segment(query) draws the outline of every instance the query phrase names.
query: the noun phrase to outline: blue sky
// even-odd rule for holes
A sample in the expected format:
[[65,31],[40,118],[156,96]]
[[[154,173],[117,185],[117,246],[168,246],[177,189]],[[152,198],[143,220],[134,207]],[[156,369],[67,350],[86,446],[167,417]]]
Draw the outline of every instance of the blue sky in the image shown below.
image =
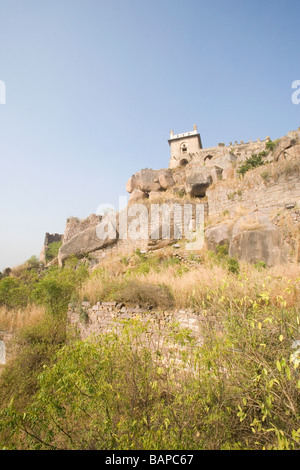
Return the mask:
[[162,168],[168,166],[169,158],[168,136],[171,128],[176,133],[187,131],[196,123],[205,147],[213,146],[220,142],[264,138],[268,135],[275,139],[300,126],[300,105],[292,105],[292,81],[300,80],[299,59],[300,30],[299,26],[300,4],[298,0],[18,0],[0,0],[0,79],[6,83],[6,105],[0,105],[0,158],[1,164],[0,205],[2,229],[0,233],[0,269],[20,263],[39,252],[46,231],[63,233],[66,218],[72,216],[85,217],[96,211],[99,204],[106,203],[117,205],[119,195],[126,195],[125,184],[130,175],[142,168]]

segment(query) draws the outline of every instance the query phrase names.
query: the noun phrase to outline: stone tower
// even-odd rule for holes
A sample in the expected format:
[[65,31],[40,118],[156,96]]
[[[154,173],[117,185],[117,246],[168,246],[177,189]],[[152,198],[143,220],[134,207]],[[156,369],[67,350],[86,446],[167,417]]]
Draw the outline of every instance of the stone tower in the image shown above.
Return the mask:
[[172,129],[171,131],[169,142],[171,153],[170,165],[168,166],[171,168],[179,166],[185,166],[189,162],[191,158],[191,154],[195,153],[202,149],[202,145],[201,138],[196,126],[195,124],[192,131],[175,135]]

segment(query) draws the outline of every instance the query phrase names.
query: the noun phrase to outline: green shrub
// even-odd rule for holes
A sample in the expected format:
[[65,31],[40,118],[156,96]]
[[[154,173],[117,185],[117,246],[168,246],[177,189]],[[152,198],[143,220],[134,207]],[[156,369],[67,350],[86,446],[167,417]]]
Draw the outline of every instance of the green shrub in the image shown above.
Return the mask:
[[255,268],[257,268],[258,270],[265,269],[267,267],[265,262],[263,261],[258,261],[254,264]]
[[216,249],[217,250],[217,254],[220,258],[225,257],[228,255],[228,251],[229,249],[228,244],[221,244],[223,245],[218,245]]
[[32,298],[36,303],[44,306],[48,312],[54,315],[58,315],[67,310],[68,303],[70,302],[75,295],[77,290],[85,279],[88,277],[88,270],[84,265],[80,265],[76,269],[68,268],[53,268],[47,272],[47,275],[39,281],[32,293]]
[[268,153],[264,151],[257,154],[252,154],[251,157],[247,157],[245,162],[241,165],[237,171],[243,176],[248,171],[258,167],[265,164],[266,163],[263,158],[268,154]]
[[277,143],[277,141],[275,141],[273,142],[272,140],[268,140],[270,141],[267,141],[265,146],[268,151],[273,151]]
[[[164,337],[154,344],[149,325],[138,321],[125,322],[117,335],[115,331],[84,341],[76,341],[58,348],[54,361],[48,361],[31,389],[34,394],[27,406],[17,408],[15,402],[10,401],[0,414],[0,440],[2,448],[89,450],[195,450],[298,450],[300,443],[299,420],[299,368],[292,353],[295,333],[298,329],[296,311],[250,302],[248,298],[229,302],[230,308],[222,314],[222,333],[204,322],[202,326],[202,345],[196,344],[189,330],[180,329],[175,325],[164,327]],[[224,290],[219,299],[220,306],[229,301]],[[35,347],[39,343],[30,336],[29,343]],[[240,312],[247,301],[247,309]]]
[[237,259],[230,257],[227,260],[227,265],[228,271],[234,274],[238,274],[240,270],[239,263]]
[[46,261],[49,262],[58,256],[58,254],[59,250],[62,245],[62,241],[56,241],[58,242],[53,242],[50,244],[48,246],[46,250]]
[[0,280],[0,305],[5,305],[9,309],[14,308],[25,307],[29,303],[30,295],[30,286],[26,285],[22,279],[11,277],[5,277]]

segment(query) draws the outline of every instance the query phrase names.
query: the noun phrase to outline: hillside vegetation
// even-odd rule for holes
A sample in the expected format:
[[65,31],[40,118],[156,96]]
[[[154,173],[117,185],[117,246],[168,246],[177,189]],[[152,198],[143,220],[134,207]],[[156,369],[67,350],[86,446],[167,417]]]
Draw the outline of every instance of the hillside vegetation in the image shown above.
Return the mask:
[[[0,281],[0,328],[15,332],[14,355],[2,372],[0,380],[1,407],[0,416],[0,447],[4,449],[291,449],[300,448],[300,378],[299,374],[300,352],[300,265],[268,268],[262,263],[247,265],[229,257],[224,247],[216,253],[188,254],[170,247],[152,254],[144,254],[138,251],[131,256],[111,258],[90,271],[83,260],[71,259],[64,268],[53,267],[44,269],[32,261],[14,270]],[[188,330],[178,330],[174,324],[167,327],[163,342],[154,348],[150,336],[145,335],[146,325],[136,320],[127,321],[120,335],[109,333],[82,342],[66,329],[66,314],[68,302],[116,300],[129,304],[152,305],[156,310],[188,308],[207,316],[216,315],[222,323],[222,331],[217,332],[206,323],[202,345],[196,343]]]

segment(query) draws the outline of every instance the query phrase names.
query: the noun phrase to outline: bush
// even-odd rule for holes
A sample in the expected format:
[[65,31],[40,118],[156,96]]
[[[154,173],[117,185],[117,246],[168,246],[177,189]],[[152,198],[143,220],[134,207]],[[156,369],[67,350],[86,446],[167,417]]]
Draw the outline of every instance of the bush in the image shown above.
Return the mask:
[[277,141],[275,141],[273,142],[272,140],[268,140],[270,141],[267,141],[265,146],[268,151],[273,151],[277,143]]
[[227,263],[228,271],[234,274],[238,274],[240,270],[239,263],[235,258],[229,257],[227,261]]
[[[0,414],[0,432],[2,429],[2,445],[7,448],[95,450],[145,450],[149,449],[172,450],[200,449],[215,450],[285,450],[298,449],[300,444],[299,419],[299,386],[298,366],[292,352],[294,333],[298,328],[295,311],[252,302],[248,298],[236,300],[222,318],[222,334],[204,323],[202,330],[202,346],[195,344],[189,331],[179,330],[175,325],[164,328],[164,336],[154,345],[148,324],[136,321],[125,322],[118,335],[114,332],[103,334],[94,340],[73,342],[59,349],[54,363],[48,365],[39,376],[36,392],[31,403],[19,412],[12,401]],[[229,301],[224,292],[218,300],[219,306]],[[241,306],[246,307],[245,314],[241,314]]]
[[23,282],[23,280],[12,277],[5,277],[0,280],[0,305],[5,305],[9,309],[13,308],[24,307],[28,304],[30,295],[30,287]]
[[243,176],[248,171],[258,167],[265,164],[266,162],[262,159],[268,155],[268,152],[263,151],[258,154],[252,154],[251,157],[247,157],[245,162],[241,165],[237,171],[237,172]]
[[58,242],[53,242],[49,244],[46,250],[46,261],[49,262],[51,261],[58,256],[58,254],[59,250],[62,245],[62,241],[56,241]]
[[263,261],[257,261],[254,265],[255,268],[259,270],[266,269],[266,267],[267,267],[265,262]]
[[228,272],[235,274],[239,274],[240,268],[238,260],[232,257],[229,257],[229,249],[228,244],[224,244],[222,245],[218,245],[216,248],[216,253],[212,252],[209,252],[209,254],[210,258],[228,270]]

